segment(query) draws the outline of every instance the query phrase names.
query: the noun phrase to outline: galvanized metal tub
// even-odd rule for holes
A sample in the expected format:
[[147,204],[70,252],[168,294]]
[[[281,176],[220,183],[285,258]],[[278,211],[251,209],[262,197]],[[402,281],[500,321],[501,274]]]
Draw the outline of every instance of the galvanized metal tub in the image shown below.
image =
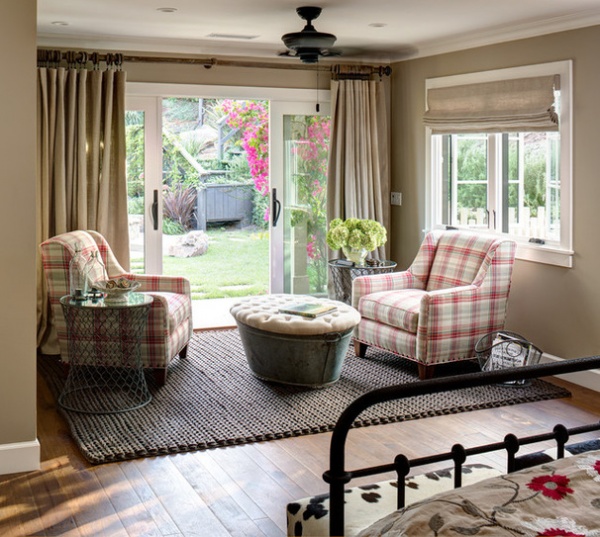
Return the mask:
[[352,336],[353,328],[340,332],[333,332],[315,335],[297,335],[276,333],[258,329],[238,321],[237,322],[242,342],[251,372],[260,379],[293,385],[313,387],[323,387],[334,383],[339,379],[344,359]]

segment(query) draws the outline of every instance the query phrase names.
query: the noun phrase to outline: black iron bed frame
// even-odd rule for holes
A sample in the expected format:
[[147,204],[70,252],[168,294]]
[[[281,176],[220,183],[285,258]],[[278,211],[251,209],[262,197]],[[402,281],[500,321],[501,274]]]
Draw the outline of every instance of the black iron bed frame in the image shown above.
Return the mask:
[[507,458],[507,473],[516,469],[515,456],[521,446],[554,439],[557,445],[557,456],[561,459],[564,455],[564,447],[570,436],[593,431],[600,430],[600,422],[572,428],[568,428],[558,423],[551,432],[520,438],[508,433],[503,441],[476,447],[466,448],[460,444],[455,444],[450,451],[425,457],[410,459],[401,454],[396,456],[393,463],[352,470],[345,469],[345,446],[347,437],[352,425],[362,411],[375,404],[408,397],[454,390],[491,384],[559,375],[593,369],[600,367],[600,356],[588,357],[497,371],[474,373],[442,378],[437,378],[378,389],[366,393],[355,400],[343,411],[334,428],[330,446],[330,469],[323,474],[323,478],[330,486],[330,536],[344,536],[344,491],[347,485],[352,479],[390,472],[396,472],[398,479],[398,508],[404,507],[405,498],[404,481],[411,468],[446,461],[454,461],[454,488],[461,487],[462,466],[468,457],[495,451],[506,450]]

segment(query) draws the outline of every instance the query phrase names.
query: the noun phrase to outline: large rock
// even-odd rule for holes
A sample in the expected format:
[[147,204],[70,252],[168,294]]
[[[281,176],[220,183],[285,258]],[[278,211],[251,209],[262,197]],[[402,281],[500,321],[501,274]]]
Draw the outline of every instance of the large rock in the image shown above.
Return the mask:
[[169,255],[174,257],[185,258],[204,255],[207,252],[209,244],[209,239],[207,235],[204,231],[192,231],[181,237],[169,247]]

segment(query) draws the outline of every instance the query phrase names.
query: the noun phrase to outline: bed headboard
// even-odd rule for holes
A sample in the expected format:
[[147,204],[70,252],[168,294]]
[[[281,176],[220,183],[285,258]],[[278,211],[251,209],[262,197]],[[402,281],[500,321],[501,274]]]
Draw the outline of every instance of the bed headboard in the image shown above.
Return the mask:
[[[510,434],[505,436],[504,441],[468,449],[457,443],[450,452],[410,460],[403,455],[398,455],[392,463],[349,471],[345,466],[345,446],[348,433],[360,413],[374,404],[415,396],[499,383],[558,375],[600,368],[600,356],[588,357],[510,369],[473,373],[455,376],[438,378],[382,388],[368,392],[356,399],[343,411],[334,428],[331,440],[329,469],[324,473],[323,478],[330,486],[330,535],[344,535],[344,491],[346,486],[352,479],[395,471],[398,475],[398,482],[402,483],[412,467],[444,461],[453,461],[455,466],[455,486],[460,486],[461,473],[460,469],[467,456],[501,450],[507,450],[507,471],[511,472],[515,466],[515,455],[521,445],[553,439],[557,441],[558,455],[562,457],[565,443],[571,435],[600,429],[598,422],[589,425],[568,429],[562,425],[557,425],[552,432],[546,434],[520,438]],[[402,507],[404,491],[403,487],[398,486],[398,507]]]

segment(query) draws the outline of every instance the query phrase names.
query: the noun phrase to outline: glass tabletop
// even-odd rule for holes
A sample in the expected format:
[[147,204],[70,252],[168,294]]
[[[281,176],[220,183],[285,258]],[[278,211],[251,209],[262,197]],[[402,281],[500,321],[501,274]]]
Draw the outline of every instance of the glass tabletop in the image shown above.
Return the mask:
[[127,308],[145,306],[153,302],[153,297],[144,293],[137,293],[133,292],[125,295],[118,300],[107,300],[103,297],[89,297],[84,300],[76,299],[70,295],[63,296],[60,300],[60,303],[66,306],[80,308],[108,308],[112,309],[117,308]]

